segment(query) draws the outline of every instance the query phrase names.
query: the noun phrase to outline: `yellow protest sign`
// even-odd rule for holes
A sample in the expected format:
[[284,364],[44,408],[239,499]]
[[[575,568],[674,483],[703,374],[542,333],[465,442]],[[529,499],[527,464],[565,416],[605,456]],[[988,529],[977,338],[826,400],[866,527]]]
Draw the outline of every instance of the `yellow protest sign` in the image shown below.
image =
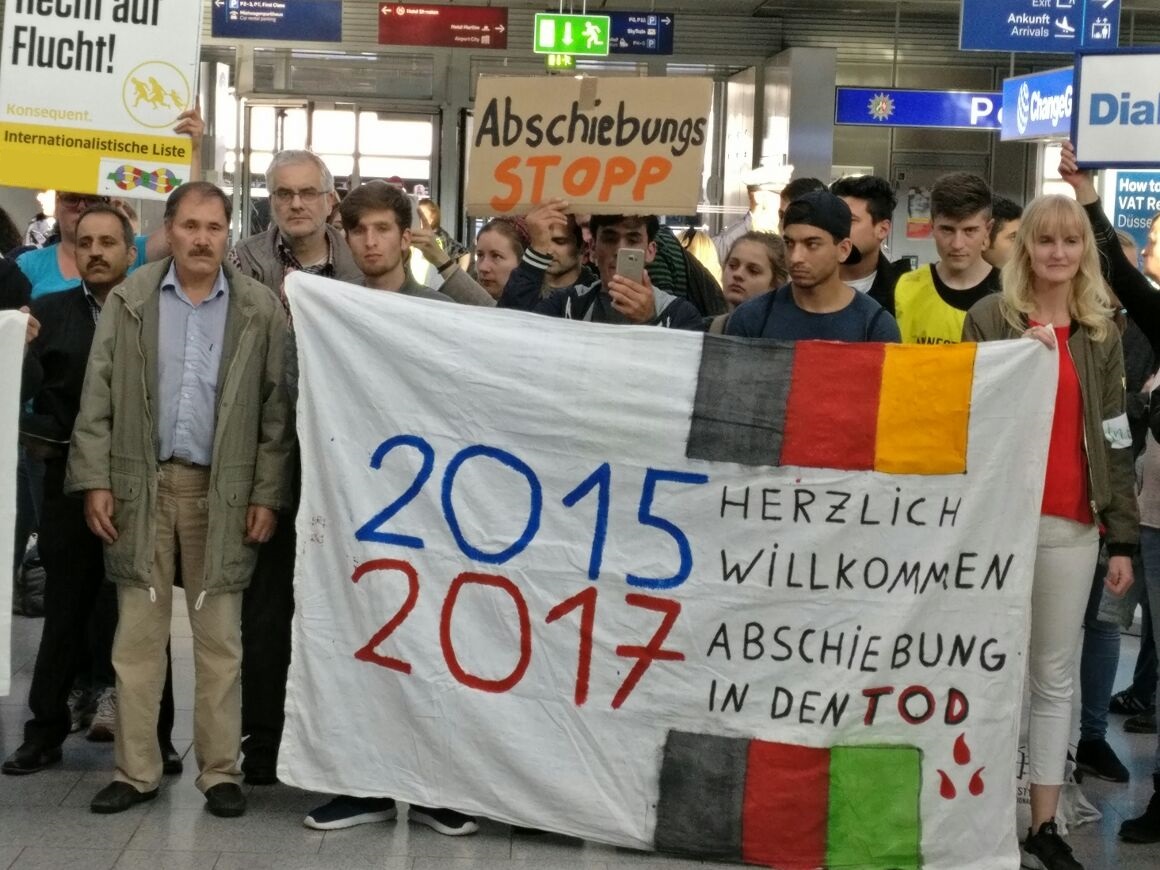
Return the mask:
[[575,211],[622,214],[691,214],[697,212],[705,145],[708,137],[712,81],[698,78],[643,78],[481,77],[477,86],[466,198],[468,213],[478,216],[524,214],[536,203],[555,197],[567,199]]
[[172,189],[189,179],[192,154],[189,137],[171,133],[179,114],[195,105],[201,4],[180,0],[12,0],[6,3],[0,73],[0,185],[165,199]]

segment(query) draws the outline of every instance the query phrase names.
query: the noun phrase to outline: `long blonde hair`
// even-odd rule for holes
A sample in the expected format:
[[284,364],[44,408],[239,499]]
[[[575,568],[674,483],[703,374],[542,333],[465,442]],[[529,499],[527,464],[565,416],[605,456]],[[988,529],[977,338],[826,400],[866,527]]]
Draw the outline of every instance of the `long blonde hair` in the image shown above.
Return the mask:
[[1026,208],[1015,241],[1015,251],[1002,271],[1002,309],[1005,319],[1020,332],[1025,326],[1021,315],[1030,315],[1035,309],[1031,252],[1036,239],[1045,234],[1076,232],[1083,237],[1083,248],[1078,271],[1073,280],[1068,300],[1068,309],[1071,317],[1087,330],[1094,341],[1102,341],[1110,330],[1112,310],[1099,267],[1099,257],[1093,233],[1086,213],[1074,199],[1060,195],[1046,195],[1035,198]]

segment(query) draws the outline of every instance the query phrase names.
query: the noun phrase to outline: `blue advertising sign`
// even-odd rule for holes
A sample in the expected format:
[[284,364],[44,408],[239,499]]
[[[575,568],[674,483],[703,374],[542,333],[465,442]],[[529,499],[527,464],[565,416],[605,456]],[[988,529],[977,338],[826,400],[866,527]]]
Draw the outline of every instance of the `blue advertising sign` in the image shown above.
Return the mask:
[[914,127],[977,130],[999,130],[1002,94],[991,92],[936,91],[881,88],[837,87],[835,123],[841,125],[879,126],[884,127]]
[[1001,137],[1004,141],[1067,137],[1070,130],[1074,91],[1074,67],[1060,69],[1006,79],[1003,88],[1003,106],[1014,107],[1003,114]]
[[1138,249],[1142,251],[1147,244],[1149,231],[1153,217],[1160,212],[1160,172],[1136,171],[1121,171],[1116,173],[1115,201],[1112,216],[1113,226],[1118,230],[1124,230],[1136,240]]
[[1099,49],[1117,47],[1118,41],[1121,0],[962,0],[959,50],[1070,53],[1083,48]]
[[614,12],[607,12],[611,20],[609,50],[610,54],[644,54],[673,55],[673,42],[675,23],[675,16],[671,14],[650,12]]
[[342,42],[342,0],[213,0],[212,36],[241,39]]

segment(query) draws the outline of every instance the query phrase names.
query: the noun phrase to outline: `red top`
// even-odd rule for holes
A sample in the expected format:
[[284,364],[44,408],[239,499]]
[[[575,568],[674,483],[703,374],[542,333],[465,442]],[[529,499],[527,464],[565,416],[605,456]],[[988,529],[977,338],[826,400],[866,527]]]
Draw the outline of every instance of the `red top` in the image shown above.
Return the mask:
[[1067,345],[1070,330],[1069,326],[1055,327],[1059,359],[1059,374],[1041,514],[1073,520],[1085,524],[1094,523],[1090,504],[1086,456],[1084,450],[1084,429],[1083,400],[1078,375]]

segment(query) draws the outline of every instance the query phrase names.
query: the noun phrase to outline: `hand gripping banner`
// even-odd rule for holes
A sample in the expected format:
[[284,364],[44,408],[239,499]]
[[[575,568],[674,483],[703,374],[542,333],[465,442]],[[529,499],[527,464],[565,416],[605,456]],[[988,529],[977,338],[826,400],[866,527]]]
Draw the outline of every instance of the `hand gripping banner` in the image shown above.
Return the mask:
[[785,868],[1016,868],[1014,770],[1030,589],[1057,361],[1034,341],[953,346],[775,345],[655,328],[580,324],[519,313],[424,302],[299,274],[288,279],[301,371],[298,427],[303,450],[293,651],[279,778],[319,792],[392,797],[618,845]]

